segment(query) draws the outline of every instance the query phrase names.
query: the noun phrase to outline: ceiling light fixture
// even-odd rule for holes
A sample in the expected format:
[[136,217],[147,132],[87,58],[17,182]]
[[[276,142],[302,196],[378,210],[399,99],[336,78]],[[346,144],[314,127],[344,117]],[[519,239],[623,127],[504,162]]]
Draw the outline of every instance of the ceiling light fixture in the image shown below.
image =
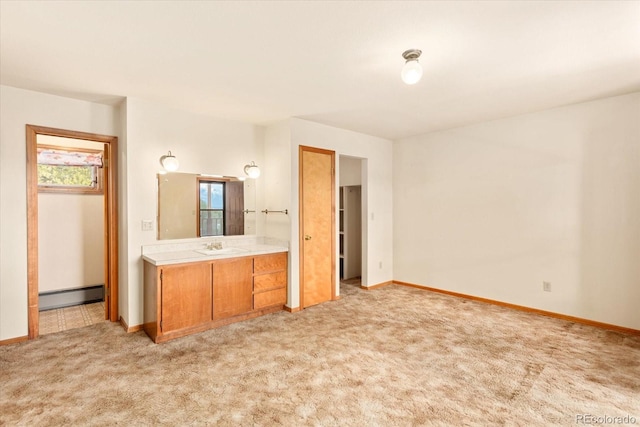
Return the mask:
[[244,171],[249,177],[254,179],[259,177],[261,172],[258,166],[252,161],[250,165],[245,165],[244,170]]
[[416,83],[422,78],[423,70],[418,60],[422,52],[421,50],[417,49],[410,49],[405,51],[402,55],[406,62],[402,69],[401,73],[401,77],[404,82],[409,85],[412,85]]
[[176,157],[169,151],[167,155],[163,155],[160,159],[160,162],[164,169],[169,172],[173,172],[177,170],[179,166],[179,163]]

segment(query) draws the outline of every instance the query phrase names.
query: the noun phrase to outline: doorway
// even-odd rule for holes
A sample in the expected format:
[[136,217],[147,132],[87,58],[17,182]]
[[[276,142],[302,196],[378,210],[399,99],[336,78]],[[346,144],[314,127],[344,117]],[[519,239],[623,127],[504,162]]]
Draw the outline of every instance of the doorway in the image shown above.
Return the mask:
[[340,267],[339,271],[340,285],[340,294],[346,293],[362,286],[365,261],[364,260],[365,252],[362,250],[366,236],[364,207],[362,202],[366,185],[365,165],[366,159],[345,155],[339,155],[339,255]]
[[39,336],[39,244],[38,228],[39,224],[38,207],[39,180],[38,175],[38,139],[46,137],[65,138],[69,141],[73,140],[93,142],[103,147],[100,172],[103,198],[103,217],[104,229],[103,233],[104,307],[104,318],[111,321],[118,321],[118,284],[117,217],[116,187],[117,145],[117,137],[65,130],[31,125],[26,125],[27,161],[27,258],[28,268],[27,275],[28,297],[28,338],[33,339]]
[[341,282],[348,280],[352,282],[357,281],[361,278],[362,273],[361,266],[362,251],[361,246],[362,235],[361,214],[361,185],[350,185],[348,186],[340,186],[339,212],[340,266],[340,276]]
[[299,146],[299,163],[300,243],[300,294],[301,308],[305,308],[331,300],[336,299],[335,278],[335,152],[311,147]]

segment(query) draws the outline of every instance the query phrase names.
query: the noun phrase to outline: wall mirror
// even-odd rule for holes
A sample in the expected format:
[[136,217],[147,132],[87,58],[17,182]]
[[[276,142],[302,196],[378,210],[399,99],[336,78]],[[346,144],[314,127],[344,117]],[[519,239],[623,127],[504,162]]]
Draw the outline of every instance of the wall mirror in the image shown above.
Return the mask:
[[225,177],[219,176],[176,172],[157,175],[158,185],[158,212],[157,219],[159,240],[234,235],[256,235],[256,202],[255,181],[251,179],[241,180],[235,177]]

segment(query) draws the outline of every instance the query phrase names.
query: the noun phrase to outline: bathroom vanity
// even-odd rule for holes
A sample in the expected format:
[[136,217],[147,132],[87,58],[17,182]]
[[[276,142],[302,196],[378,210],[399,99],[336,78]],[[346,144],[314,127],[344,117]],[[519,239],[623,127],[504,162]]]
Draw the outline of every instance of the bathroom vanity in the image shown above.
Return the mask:
[[144,330],[156,344],[201,331],[283,310],[287,297],[287,248],[267,245],[254,245],[236,250],[226,250],[218,253],[214,250],[187,250],[143,255],[144,263]]

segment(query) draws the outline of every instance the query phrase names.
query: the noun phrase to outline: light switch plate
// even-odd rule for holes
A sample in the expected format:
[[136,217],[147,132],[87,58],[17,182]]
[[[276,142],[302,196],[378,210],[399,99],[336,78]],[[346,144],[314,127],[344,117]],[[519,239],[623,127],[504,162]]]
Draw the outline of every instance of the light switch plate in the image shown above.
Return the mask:
[[142,231],[153,231],[153,220],[142,220]]

